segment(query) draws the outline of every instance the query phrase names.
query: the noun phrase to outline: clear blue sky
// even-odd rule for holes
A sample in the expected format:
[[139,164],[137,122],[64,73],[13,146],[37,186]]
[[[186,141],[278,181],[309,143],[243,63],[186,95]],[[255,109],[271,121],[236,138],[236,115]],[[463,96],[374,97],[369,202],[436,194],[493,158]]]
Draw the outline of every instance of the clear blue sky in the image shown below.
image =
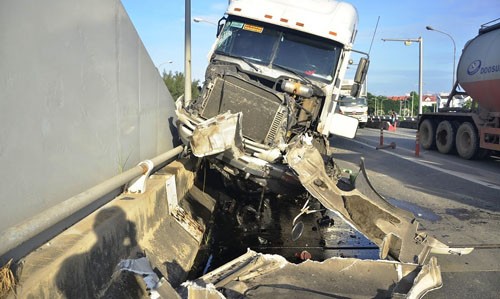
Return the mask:
[[[465,43],[476,35],[480,25],[500,17],[500,0],[478,0],[474,1],[456,0],[422,0],[418,1],[400,0],[381,1],[353,0],[349,2],[357,8],[359,16],[358,35],[353,48],[363,51],[368,51],[377,20],[380,15],[379,25],[371,51],[371,63],[368,75],[368,91],[377,95],[402,95],[418,89],[418,42],[407,47],[401,42],[383,42],[380,38],[417,38],[422,36],[424,49],[423,88],[424,93],[448,92],[452,86],[453,45],[451,39],[444,34],[424,29],[427,25],[450,34],[456,42],[456,64]],[[183,71],[184,35],[184,0],[121,0],[155,65],[167,71]],[[215,38],[215,26],[207,23],[192,23],[192,56],[193,78],[203,81],[205,68],[207,64],[207,54]],[[226,0],[193,0],[191,3],[192,17],[198,17],[215,22],[224,14],[227,4]],[[173,62],[161,64],[167,61]]]

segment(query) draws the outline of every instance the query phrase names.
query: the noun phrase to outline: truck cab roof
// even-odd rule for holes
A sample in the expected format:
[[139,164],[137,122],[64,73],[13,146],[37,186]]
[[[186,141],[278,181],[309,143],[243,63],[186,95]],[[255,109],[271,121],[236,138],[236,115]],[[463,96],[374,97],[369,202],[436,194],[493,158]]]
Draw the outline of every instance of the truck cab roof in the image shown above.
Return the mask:
[[325,0],[313,0],[305,2],[298,0],[276,0],[272,1],[262,0],[233,0],[228,7],[226,14],[244,17],[289,28],[319,36],[339,42],[345,45],[351,45],[355,37],[358,18],[357,10],[349,3]]

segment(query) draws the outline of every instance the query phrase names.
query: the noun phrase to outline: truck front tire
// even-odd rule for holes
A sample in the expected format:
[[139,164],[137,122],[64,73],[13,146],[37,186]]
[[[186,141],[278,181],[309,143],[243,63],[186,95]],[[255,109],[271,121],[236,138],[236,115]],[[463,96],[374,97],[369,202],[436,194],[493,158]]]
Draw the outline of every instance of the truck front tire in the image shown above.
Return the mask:
[[435,125],[431,120],[427,119],[421,123],[421,124],[419,128],[420,142],[423,148],[428,150],[434,148],[435,144]]
[[479,151],[479,141],[478,134],[473,124],[469,122],[463,122],[460,126],[457,131],[456,140],[456,146],[459,156],[465,159],[471,159],[475,158]]
[[447,154],[451,152],[455,147],[455,129],[451,122],[445,120],[440,122],[436,130],[436,137],[435,139],[437,148],[440,153]]

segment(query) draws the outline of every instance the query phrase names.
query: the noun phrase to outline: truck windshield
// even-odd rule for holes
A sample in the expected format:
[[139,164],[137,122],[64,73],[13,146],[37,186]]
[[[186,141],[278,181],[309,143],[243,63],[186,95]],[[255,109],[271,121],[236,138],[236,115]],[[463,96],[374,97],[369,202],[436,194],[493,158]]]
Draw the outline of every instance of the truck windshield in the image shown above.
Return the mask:
[[348,97],[344,97],[338,102],[340,102],[340,106],[348,106],[346,107],[353,106],[367,106],[367,102],[365,98],[356,98]]
[[242,19],[233,20],[229,19],[224,27],[215,49],[215,53],[236,57],[241,57],[256,63],[268,66],[272,68],[274,66],[289,70],[320,81],[329,82],[333,80],[334,71],[337,65],[341,49],[341,44],[330,40],[268,24],[260,23],[249,23]]

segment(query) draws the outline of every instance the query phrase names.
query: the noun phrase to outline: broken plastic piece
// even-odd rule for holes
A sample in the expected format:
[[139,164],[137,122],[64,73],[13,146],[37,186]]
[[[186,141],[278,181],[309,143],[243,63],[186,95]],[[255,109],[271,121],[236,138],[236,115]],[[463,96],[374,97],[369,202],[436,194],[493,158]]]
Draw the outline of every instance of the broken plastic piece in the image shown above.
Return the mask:
[[378,150],[381,149],[385,149],[389,148],[394,149],[396,148],[396,144],[395,142],[391,142],[390,144],[383,145],[379,145],[375,148]]
[[120,261],[117,266],[117,270],[122,271],[126,271],[141,275],[142,276],[147,288],[151,290],[151,294],[150,298],[153,299],[160,298],[159,294],[153,290],[157,289],[160,285],[160,280],[157,274],[153,270],[147,258],[145,257],[135,259],[128,259]]
[[213,155],[224,152],[227,150],[231,149],[238,155],[242,146],[241,118],[242,114],[241,112],[232,115],[229,111],[227,112],[216,116],[198,124],[193,132],[190,143],[194,156],[201,157]]
[[337,113],[335,113],[328,124],[328,130],[331,134],[352,139],[355,137],[359,123],[358,119],[353,117]]
[[279,149],[275,148],[268,150],[259,153],[255,153],[254,156],[265,161],[272,163],[276,162],[278,159],[282,158],[282,155]]

